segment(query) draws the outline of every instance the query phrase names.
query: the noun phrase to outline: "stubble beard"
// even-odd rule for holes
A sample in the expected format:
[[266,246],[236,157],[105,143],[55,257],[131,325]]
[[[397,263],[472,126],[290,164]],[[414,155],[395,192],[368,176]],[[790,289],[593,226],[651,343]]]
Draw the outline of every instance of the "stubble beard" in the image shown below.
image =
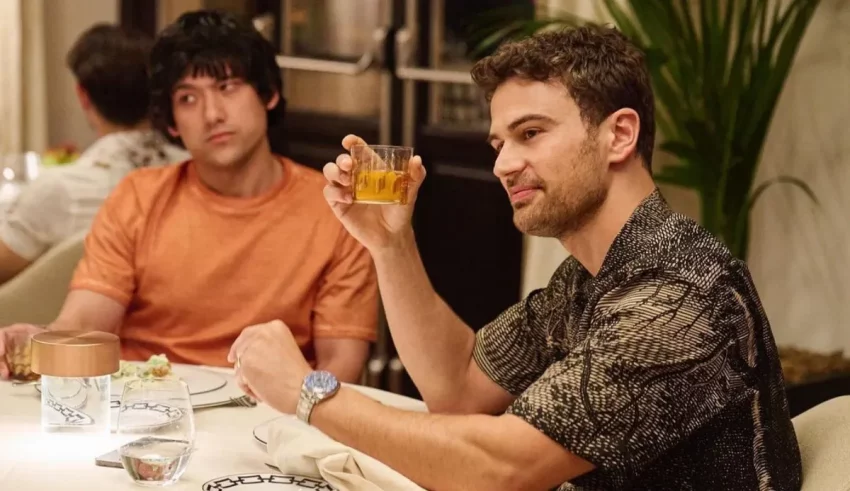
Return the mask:
[[592,139],[590,137],[582,143],[578,154],[572,163],[573,171],[569,177],[573,182],[562,181],[548,184],[530,202],[521,202],[514,205],[514,224],[523,233],[534,236],[561,238],[582,228],[598,211],[606,199],[608,191],[603,178],[602,167],[604,163],[599,161]]

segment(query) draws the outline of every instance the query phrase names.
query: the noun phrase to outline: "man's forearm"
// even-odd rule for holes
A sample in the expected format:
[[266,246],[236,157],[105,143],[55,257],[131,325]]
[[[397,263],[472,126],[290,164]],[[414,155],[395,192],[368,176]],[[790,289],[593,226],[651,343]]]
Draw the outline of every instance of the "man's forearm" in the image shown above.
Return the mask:
[[474,333],[449,307],[432,286],[423,265],[411,230],[393,247],[373,253],[384,307],[394,343],[407,370],[431,410],[438,411],[461,393],[471,358],[474,341]]
[[[311,417],[311,423],[330,437],[346,445],[359,450],[386,464],[424,488],[435,491],[452,490],[472,491],[477,490],[548,489],[559,483],[533,483],[533,468],[540,459],[521,442],[512,442],[512,435],[503,418],[514,418],[510,416],[469,415],[439,415],[404,411],[389,407],[374,401],[352,389],[343,386],[335,397],[316,406]],[[558,476],[549,475],[547,480],[557,480]]]
[[363,364],[361,363],[357,365],[351,363],[347,360],[341,359],[335,359],[316,363],[316,369],[330,372],[341,382],[357,384],[361,381],[362,368]]
[[67,317],[65,318],[58,318],[46,326],[45,326],[47,330],[56,331],[87,331],[78,318]]
[[125,307],[114,300],[102,294],[84,290],[71,290],[68,295],[60,313],[54,322],[46,328],[50,330],[103,331],[117,334],[123,320],[125,312]]
[[335,375],[338,381],[358,384],[369,352],[368,342],[356,339],[317,339],[315,343],[316,353],[316,369],[328,371]]
[[316,360],[316,370],[325,370],[332,373],[341,382],[347,382],[351,384],[360,384],[360,377],[363,373],[363,366],[366,360],[359,356],[348,357],[342,356],[325,360]]

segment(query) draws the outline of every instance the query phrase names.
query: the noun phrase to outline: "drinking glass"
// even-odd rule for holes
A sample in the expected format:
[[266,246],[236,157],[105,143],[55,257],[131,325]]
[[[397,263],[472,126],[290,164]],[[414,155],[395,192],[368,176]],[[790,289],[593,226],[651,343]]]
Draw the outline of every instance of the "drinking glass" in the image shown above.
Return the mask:
[[173,379],[140,379],[129,381],[125,385],[119,407],[117,433],[125,443],[119,448],[119,456],[125,469],[136,483],[148,486],[166,486],[177,482],[185,471],[194,450],[195,430],[194,418],[188,387],[184,381]]
[[382,145],[355,145],[350,150],[353,163],[352,173],[353,181],[353,197],[355,202],[359,203],[382,204],[406,204],[409,178],[409,162],[412,155],[413,149],[409,147]]

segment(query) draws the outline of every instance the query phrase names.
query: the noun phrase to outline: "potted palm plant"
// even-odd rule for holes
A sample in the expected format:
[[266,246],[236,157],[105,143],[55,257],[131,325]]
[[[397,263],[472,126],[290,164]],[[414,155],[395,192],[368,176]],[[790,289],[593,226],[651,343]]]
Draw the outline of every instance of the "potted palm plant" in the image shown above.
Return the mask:
[[[660,149],[675,158],[675,163],[664,167],[655,174],[656,181],[694,189],[700,198],[702,224],[726,243],[736,257],[746,258],[748,249],[750,209],[765,190],[776,182],[795,185],[817,202],[813,192],[802,180],[788,176],[780,176],[755,184],[756,173],[771,119],[801,41],[820,0],[601,0],[605,12],[622,32],[645,51],[656,97],[656,119],[661,142]],[[501,42],[530,35],[540,30],[579,24],[585,21],[568,14],[542,18],[528,14],[534,10],[527,3],[519,7],[488,12],[479,19],[472,33],[474,58],[494,50]]]

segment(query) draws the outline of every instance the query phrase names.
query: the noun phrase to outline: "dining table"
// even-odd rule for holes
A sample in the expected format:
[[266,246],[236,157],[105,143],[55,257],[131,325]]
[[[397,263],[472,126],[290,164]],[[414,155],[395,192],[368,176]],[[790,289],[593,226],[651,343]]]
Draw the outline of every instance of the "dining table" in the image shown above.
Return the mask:
[[[0,490],[30,491],[65,490],[137,490],[142,488],[133,482],[125,469],[95,465],[96,458],[117,449],[120,444],[115,431],[100,435],[76,433],[44,432],[41,426],[41,397],[32,385],[16,385],[8,381],[0,381]],[[251,475],[266,476],[282,473],[273,466],[262,439],[256,436],[257,429],[268,423],[304,425],[292,415],[285,415],[262,403],[252,406],[203,404],[203,398],[235,399],[243,395],[234,381],[232,369],[209,367],[195,367],[216,374],[227,383],[217,391],[192,397],[196,429],[195,450],[185,472],[179,481],[165,489],[177,491],[220,489],[249,490],[254,486],[235,486],[229,476],[249,476],[244,480],[249,483]],[[382,403],[411,410],[426,410],[423,401],[365,386],[345,384]],[[217,481],[225,484],[212,486]]]

